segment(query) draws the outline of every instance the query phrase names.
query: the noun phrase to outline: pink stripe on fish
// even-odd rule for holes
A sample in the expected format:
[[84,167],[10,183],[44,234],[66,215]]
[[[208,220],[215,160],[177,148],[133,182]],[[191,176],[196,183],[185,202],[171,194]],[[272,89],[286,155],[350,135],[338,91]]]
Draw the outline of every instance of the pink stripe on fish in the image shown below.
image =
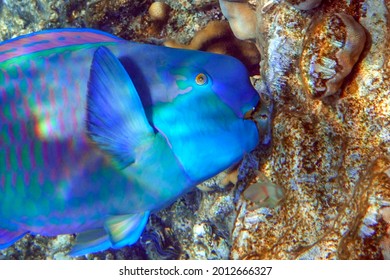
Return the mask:
[[30,141],[32,142],[29,142],[29,146],[28,148],[30,161],[31,163],[31,167],[33,171],[35,169],[37,164],[36,165],[36,160],[34,155],[34,151],[35,147],[34,142]]
[[0,85],[0,100],[5,100],[7,95],[6,86],[9,82],[9,77],[8,73],[4,70],[0,69],[2,77],[3,82],[4,83]]
[[45,75],[41,72],[47,71],[51,71],[51,69],[46,67],[51,64],[50,63],[49,58],[45,57],[43,63],[44,67],[43,69],[39,69],[41,70],[39,74],[40,74],[39,78],[40,86],[41,89],[46,89],[48,85],[48,82]]
[[60,111],[58,115],[59,127],[60,131],[62,132],[66,130],[66,126],[65,122],[69,121],[67,120],[65,120],[64,116],[63,111]]
[[15,152],[17,165],[18,167],[18,169],[23,169],[22,152],[22,147],[20,146],[16,146]]
[[68,165],[64,165],[62,169],[63,170],[64,178],[66,178],[66,180],[71,177],[71,171]]
[[5,162],[6,170],[9,170],[7,171],[11,170],[11,164],[10,160],[11,154],[10,149],[9,147],[7,153],[6,151],[6,155]]
[[1,70],[2,72],[3,77],[4,75],[4,82],[5,84],[9,83],[10,78],[9,75],[6,70]]
[[[74,82],[73,79],[71,71],[66,71],[66,80],[67,84],[72,84]],[[75,81],[76,83],[78,82],[76,81]],[[78,92],[77,90],[76,92]]]
[[72,113],[72,118],[71,116],[72,120],[71,118],[72,126],[73,130],[76,130],[78,126],[77,111],[78,111],[76,107],[75,107],[71,109]]
[[0,63],[13,58],[32,53],[55,48],[86,44],[91,43],[120,42],[124,40],[103,32],[87,30],[74,30],[69,29],[65,30],[56,30],[40,32],[29,35],[22,36],[5,42],[0,45]]
[[25,186],[29,186],[30,184],[30,174],[27,170],[27,172],[24,172],[24,176],[23,179]]
[[[12,81],[12,85],[14,90],[13,94],[15,95],[15,99],[18,100],[21,98],[21,93],[19,81],[17,79],[13,79]],[[15,117],[17,116],[15,115],[14,115]]]
[[28,116],[31,114],[31,108],[29,104],[28,105],[28,100],[25,98],[23,98],[22,102],[22,106],[23,108],[21,113],[23,113],[23,117]]
[[49,177],[51,181],[55,182],[57,179],[57,172],[54,170],[50,170]]
[[5,187],[5,175],[1,175],[0,178],[0,186],[4,191]]
[[18,135],[20,140],[22,140],[26,139],[28,135],[27,134],[27,126],[25,122],[20,122],[19,130]]
[[22,70],[20,65],[15,65],[16,71],[17,69],[17,75],[18,73],[17,79],[22,79],[20,78],[24,77],[24,74]]
[[48,144],[44,143],[43,145],[42,143],[42,154],[43,166],[41,167],[46,168],[47,166],[45,165],[49,162],[50,162],[48,147]]
[[69,104],[68,101],[69,103],[68,91],[66,87],[63,87],[62,90],[63,104],[66,105],[64,104]]
[[44,171],[38,171],[38,183],[39,185],[43,185],[45,182],[45,176]]
[[12,125],[8,125],[8,130],[7,128],[8,132],[9,142],[12,143],[16,142],[15,141],[15,137],[14,132]]
[[36,75],[37,71],[37,69],[36,62],[32,60],[28,61],[30,62],[30,70],[29,68],[30,72],[30,75],[34,77]]
[[51,87],[49,90],[49,100],[51,108],[55,108],[56,104],[56,96],[54,91]]
[[[39,94],[35,94],[35,98],[36,108],[38,109],[39,115],[42,111],[42,102],[41,95],[43,94],[37,93]],[[46,85],[45,80],[43,76],[42,74],[39,80],[40,82],[40,88],[43,92],[46,88]],[[32,91],[31,93],[33,93]]]
[[13,118],[17,118],[17,110],[16,105],[15,103],[11,103],[10,108],[11,106],[11,114]]
[[30,93],[33,91],[33,79],[29,78],[26,79],[27,83],[27,92]]
[[16,188],[17,180],[17,175],[14,171],[11,176],[12,176],[11,179],[11,183],[12,187]]
[[54,84],[58,85],[56,84],[61,84],[59,79],[58,72],[55,70],[53,70],[53,78]]
[[[81,93],[82,91],[80,89],[80,82],[78,81],[76,81],[74,85],[75,86],[75,90],[77,93]],[[75,104],[80,104],[81,100],[81,98],[80,94],[76,94],[76,101],[77,103]]]
[[[6,100],[6,97],[7,93],[5,89],[1,88],[0,89],[0,99],[1,103],[4,102],[5,104]],[[3,110],[0,110],[0,121],[3,120],[7,120],[5,109],[1,109]]]

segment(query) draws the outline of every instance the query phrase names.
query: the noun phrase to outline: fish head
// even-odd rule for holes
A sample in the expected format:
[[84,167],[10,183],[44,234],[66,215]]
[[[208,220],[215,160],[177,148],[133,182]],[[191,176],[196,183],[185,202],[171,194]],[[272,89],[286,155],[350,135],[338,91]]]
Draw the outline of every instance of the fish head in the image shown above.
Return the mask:
[[246,67],[236,58],[229,56],[212,54],[213,58],[206,61],[203,68],[210,80],[210,91],[232,110],[238,118],[243,119],[248,112],[254,110],[259,101],[259,95],[252,85],[249,78],[249,74]]
[[245,117],[248,111],[252,111],[259,101],[259,95],[250,83],[248,72],[243,64],[235,58],[227,56],[196,51],[189,51],[177,50],[178,63],[169,66],[164,78],[173,82],[167,83],[167,91],[174,97],[171,101],[158,104],[153,108],[153,126],[165,136],[169,144],[184,170],[193,181],[200,182],[220,172],[241,160],[244,154],[253,150],[259,142],[259,132],[254,121]]

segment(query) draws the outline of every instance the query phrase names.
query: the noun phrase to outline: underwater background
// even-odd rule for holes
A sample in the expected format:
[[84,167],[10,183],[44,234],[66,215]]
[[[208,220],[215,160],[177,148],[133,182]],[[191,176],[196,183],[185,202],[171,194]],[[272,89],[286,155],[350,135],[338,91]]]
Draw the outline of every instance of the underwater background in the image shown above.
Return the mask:
[[[255,1],[201,0],[132,1],[128,0],[54,1],[1,0],[0,5],[0,41],[40,30],[69,27],[85,27],[99,29],[129,40],[173,47],[195,49],[231,55],[241,60],[250,72],[252,81],[261,96],[263,118],[264,137],[271,140],[270,145],[261,145],[252,153],[246,156],[236,171],[229,170],[209,180],[165,209],[152,215],[140,240],[134,245],[80,257],[90,259],[390,259],[390,97],[389,0],[259,0]],[[68,253],[75,239],[75,235],[64,235],[53,238],[27,235],[11,247],[0,251],[0,259],[69,259]],[[271,199],[264,203],[264,193],[269,193]]]

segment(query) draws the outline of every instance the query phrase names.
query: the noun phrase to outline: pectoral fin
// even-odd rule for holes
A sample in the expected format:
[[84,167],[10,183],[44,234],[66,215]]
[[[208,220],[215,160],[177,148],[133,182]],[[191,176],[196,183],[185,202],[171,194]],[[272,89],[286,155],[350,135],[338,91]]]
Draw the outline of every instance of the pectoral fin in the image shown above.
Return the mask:
[[114,249],[127,245],[130,245],[136,243],[140,237],[147,223],[150,212],[145,212],[143,213],[131,214],[127,215],[115,216],[109,218],[105,223],[106,232],[107,231]]
[[73,257],[105,250],[111,248],[118,248],[136,243],[140,237],[148,220],[150,212],[148,212],[125,215],[113,216],[108,218],[104,224],[104,227],[79,233],[76,238],[76,243],[70,252],[69,255]]
[[103,227],[99,229],[95,229],[83,232],[78,234],[76,238],[76,243],[70,252],[69,255],[73,257],[79,256],[99,251],[105,250],[111,247],[111,243],[107,234]]
[[135,161],[135,148],[143,143],[147,138],[153,136],[154,132],[147,119],[137,91],[130,77],[118,59],[105,47],[101,47],[96,50],[93,58],[88,86],[87,105],[87,131],[89,136],[102,150],[111,155],[114,161],[118,163],[120,168],[124,168]]

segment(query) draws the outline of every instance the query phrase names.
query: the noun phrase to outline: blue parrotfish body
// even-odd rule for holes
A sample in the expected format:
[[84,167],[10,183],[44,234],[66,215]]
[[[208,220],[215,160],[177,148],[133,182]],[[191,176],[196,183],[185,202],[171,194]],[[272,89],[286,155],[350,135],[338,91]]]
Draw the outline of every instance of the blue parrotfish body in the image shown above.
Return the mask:
[[35,33],[0,43],[0,250],[11,245],[27,233],[51,236],[62,234],[78,233],[77,242],[70,254],[77,255],[134,244],[140,236],[151,212],[163,208],[196,185],[236,163],[247,153],[255,148],[259,140],[258,130],[254,121],[243,116],[259,102],[259,96],[250,83],[246,69],[238,60],[226,56],[196,51],[182,50],[129,42],[102,32],[86,29],[63,29]]

